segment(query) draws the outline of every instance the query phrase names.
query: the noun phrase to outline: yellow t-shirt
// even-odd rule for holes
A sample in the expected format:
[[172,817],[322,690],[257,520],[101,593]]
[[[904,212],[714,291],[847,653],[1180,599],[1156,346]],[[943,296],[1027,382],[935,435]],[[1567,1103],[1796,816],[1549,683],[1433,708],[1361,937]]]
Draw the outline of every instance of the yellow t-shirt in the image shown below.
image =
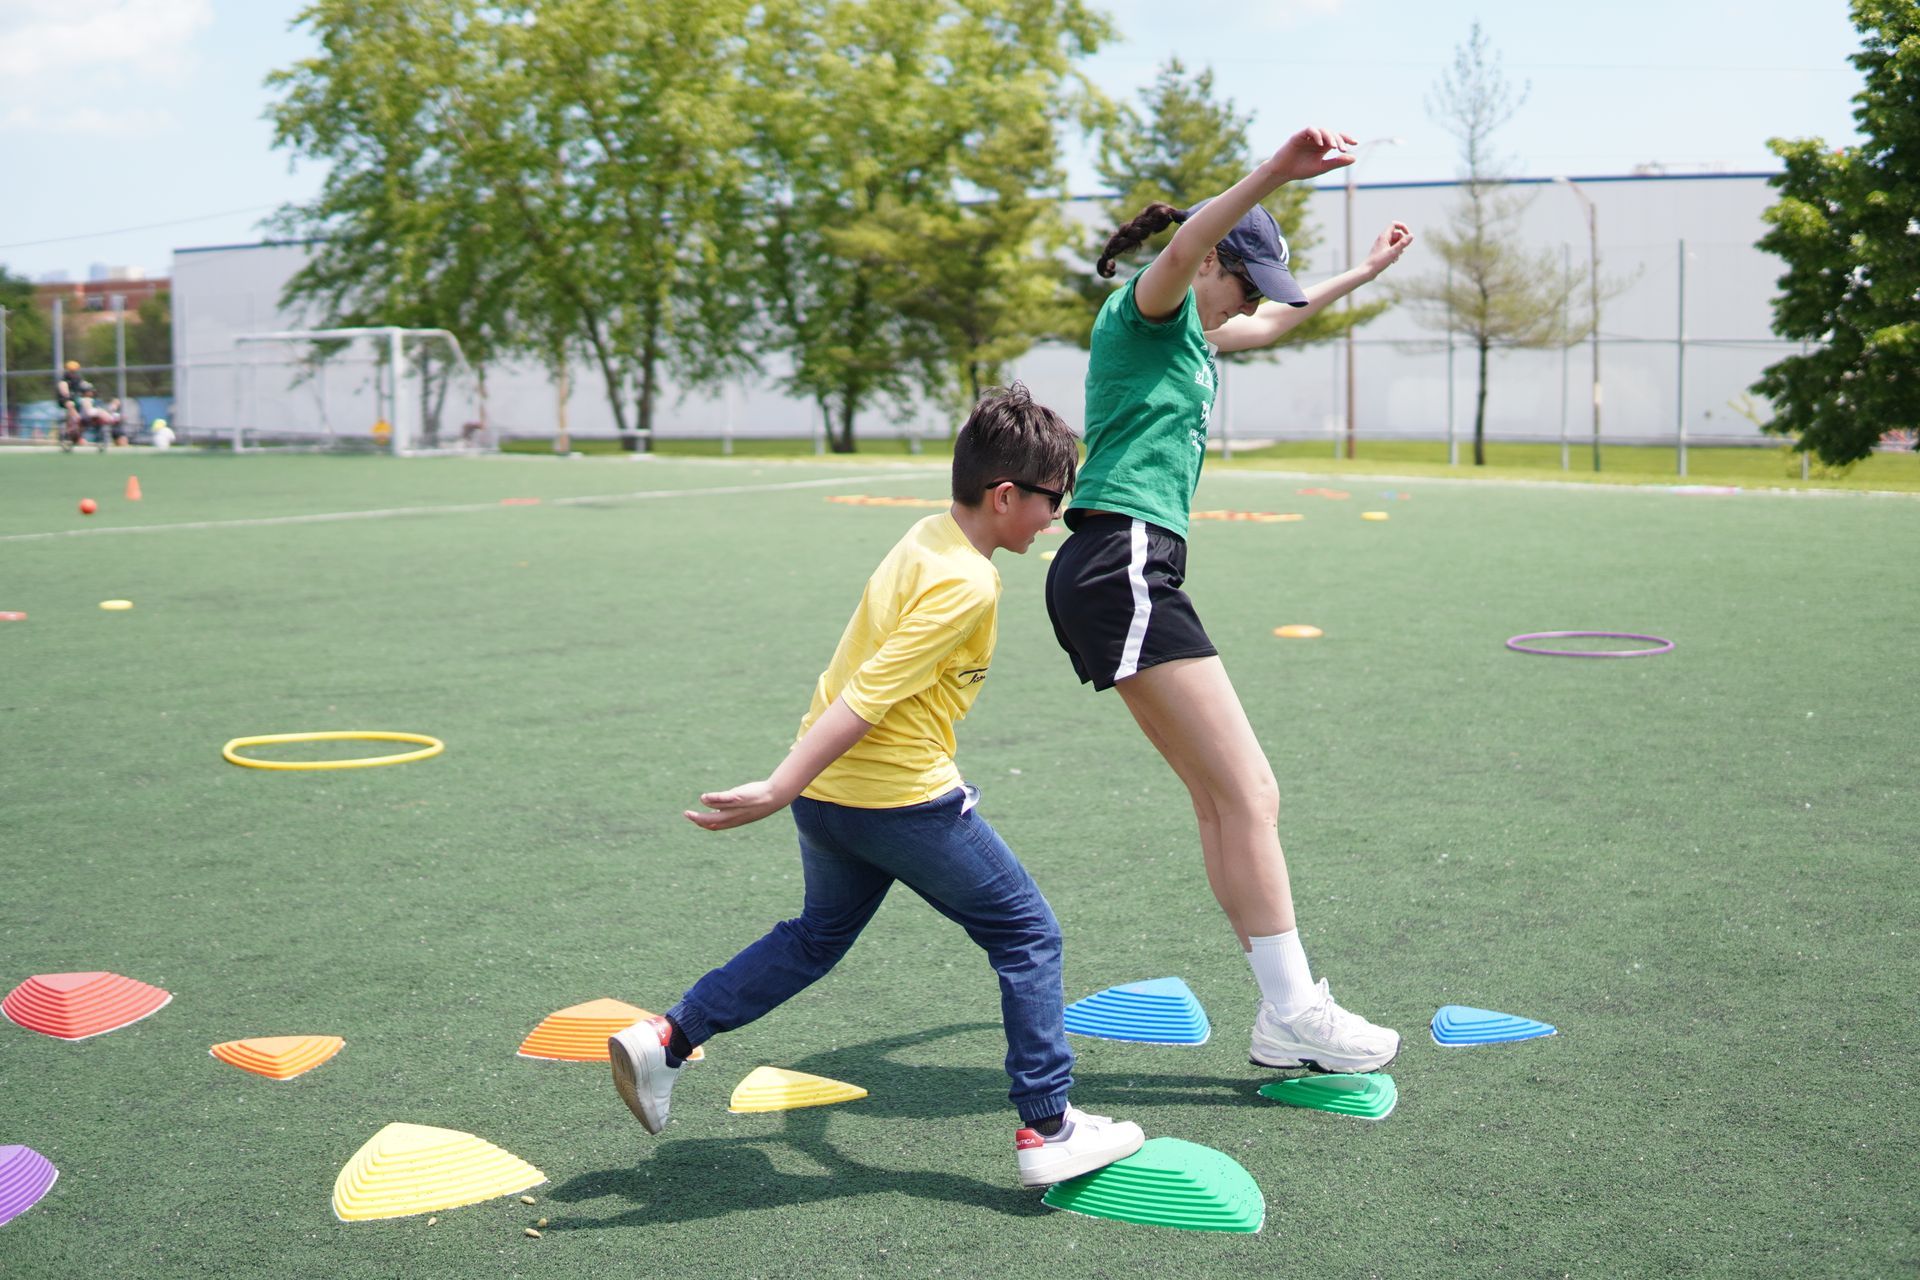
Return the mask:
[[986,676],[997,635],[998,572],[969,541],[948,512],[920,520],[894,547],[873,574],[826,670],[818,680],[809,713],[799,727],[802,736],[838,697],[874,728],[804,789],[809,798],[857,808],[901,808],[938,798],[962,783],[955,761],[954,724],[967,714]]

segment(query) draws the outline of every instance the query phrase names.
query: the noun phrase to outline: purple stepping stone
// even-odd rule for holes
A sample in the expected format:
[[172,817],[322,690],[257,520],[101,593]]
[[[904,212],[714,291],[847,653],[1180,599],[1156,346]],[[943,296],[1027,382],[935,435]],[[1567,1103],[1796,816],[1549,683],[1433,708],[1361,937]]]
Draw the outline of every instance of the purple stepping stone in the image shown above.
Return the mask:
[[0,1145],[0,1227],[31,1207],[47,1194],[57,1179],[58,1171],[51,1162],[34,1150],[23,1145]]

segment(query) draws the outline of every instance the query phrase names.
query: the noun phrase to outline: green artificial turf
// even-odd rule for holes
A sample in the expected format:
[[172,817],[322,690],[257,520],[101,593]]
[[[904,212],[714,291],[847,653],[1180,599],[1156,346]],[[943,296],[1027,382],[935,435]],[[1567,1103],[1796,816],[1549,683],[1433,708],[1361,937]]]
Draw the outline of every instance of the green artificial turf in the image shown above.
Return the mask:
[[[521,1060],[518,1042],[554,1009],[606,995],[658,1009],[800,901],[787,820],[709,835],[678,816],[700,791],[762,776],[782,754],[868,571],[920,511],[828,503],[831,494],[941,495],[941,470],[610,460],[142,456],[143,502],[123,502],[123,457],[0,456],[0,610],[0,709],[0,990],[38,972],[109,969],[171,990],[174,1003],[132,1028],[69,1044],[0,1023],[0,1144],[28,1143],[62,1170],[52,1194],[0,1231],[0,1274],[26,1276],[1123,1276],[1892,1276],[1920,1266],[1916,917],[1915,500],[1401,483],[1328,500],[1283,475],[1215,470],[1197,506],[1304,513],[1296,524],[1196,523],[1188,583],[1273,761],[1306,948],[1343,1003],[1403,1031],[1395,1113],[1379,1124],[1268,1103],[1244,1054],[1255,988],[1203,879],[1185,795],[1113,697],[1078,688],[1049,634],[1038,557],[1004,557],[1001,643],[989,688],[961,732],[960,763],[1066,926],[1068,995],[1178,974],[1211,1014],[1214,1038],[1198,1050],[1078,1040],[1077,1104],[1233,1155],[1264,1188],[1268,1221],[1258,1237],[1174,1232],[1056,1214],[1016,1184],[994,978],[962,933],[901,890],[833,975],[756,1025],[719,1038],[681,1084],[667,1134],[650,1139],[618,1103],[604,1066]],[[328,1208],[334,1176],[363,1141],[395,1119],[474,1132],[545,1170],[534,1208],[510,1198],[395,1222],[338,1224]],[[388,769],[278,774],[223,763],[227,738],[332,727],[428,732],[447,741],[442,757]],[[841,1078],[872,1095],[844,1107],[729,1115],[732,1085],[761,1063]],[[302,1032],[345,1036],[340,1056],[286,1084],[246,1075],[208,1057],[217,1040]],[[1678,644],[1659,658],[1587,662],[1508,653],[1508,635],[1561,628],[1654,632]],[[1439,1049],[1424,1025],[1447,1002],[1546,1019],[1560,1035],[1506,1047]],[[1290,621],[1322,627],[1319,641],[1273,638]]]

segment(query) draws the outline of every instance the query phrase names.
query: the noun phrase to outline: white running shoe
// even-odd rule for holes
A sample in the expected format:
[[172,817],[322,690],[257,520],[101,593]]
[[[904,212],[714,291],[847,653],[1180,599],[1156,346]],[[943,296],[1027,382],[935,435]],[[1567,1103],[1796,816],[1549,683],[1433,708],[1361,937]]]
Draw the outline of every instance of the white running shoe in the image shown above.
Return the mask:
[[1046,1186],[1096,1170],[1138,1152],[1145,1138],[1138,1124],[1085,1113],[1069,1105],[1058,1133],[1048,1137],[1031,1128],[1021,1128],[1016,1135],[1016,1151],[1022,1185],[1029,1188]]
[[1334,1003],[1325,978],[1317,984],[1317,1001],[1289,1018],[1281,1019],[1272,1003],[1262,1001],[1251,1038],[1250,1059],[1255,1065],[1277,1068],[1313,1067],[1324,1072],[1367,1072],[1381,1069],[1393,1060],[1401,1046],[1399,1033],[1372,1023]]
[[654,1016],[640,1021],[608,1038],[609,1055],[615,1087],[628,1108],[651,1134],[660,1134],[668,1117],[671,1092],[682,1069],[667,1066],[666,1047],[671,1038],[672,1026],[664,1017]]

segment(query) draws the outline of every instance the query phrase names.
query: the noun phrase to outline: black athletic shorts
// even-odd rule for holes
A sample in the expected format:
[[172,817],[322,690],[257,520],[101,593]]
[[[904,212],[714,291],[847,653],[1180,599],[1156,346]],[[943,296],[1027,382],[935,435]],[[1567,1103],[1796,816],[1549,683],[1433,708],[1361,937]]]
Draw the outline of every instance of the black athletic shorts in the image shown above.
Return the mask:
[[1102,691],[1143,669],[1177,659],[1217,655],[1183,586],[1187,547],[1183,538],[1156,524],[1123,515],[1080,515],[1051,564],[1046,587],[1047,606],[1058,642],[1068,654],[1080,679]]

